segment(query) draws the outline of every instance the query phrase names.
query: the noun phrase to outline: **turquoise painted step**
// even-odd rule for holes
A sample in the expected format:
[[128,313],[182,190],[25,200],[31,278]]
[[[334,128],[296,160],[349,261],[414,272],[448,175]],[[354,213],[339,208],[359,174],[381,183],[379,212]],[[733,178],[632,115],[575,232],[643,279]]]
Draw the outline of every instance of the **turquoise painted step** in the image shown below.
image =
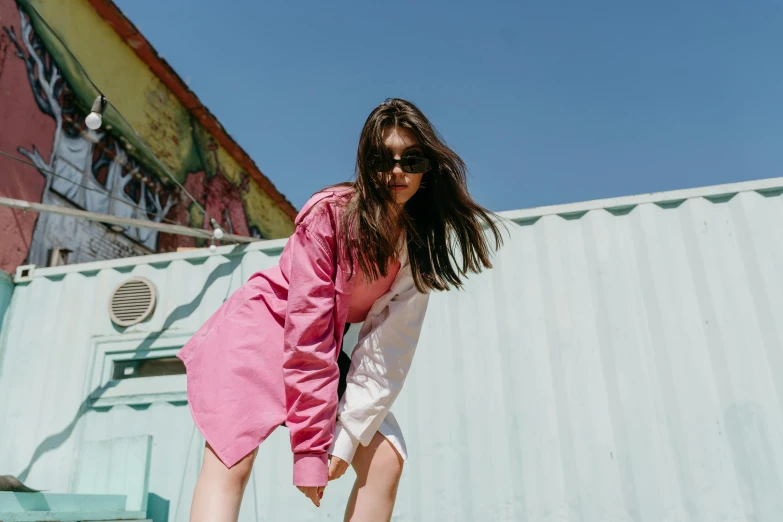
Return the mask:
[[86,521],[117,521],[124,520],[147,521],[147,503],[152,436],[144,435],[85,442],[77,466],[74,493],[28,493],[0,492],[0,522],[29,521],[59,521],[63,522]]
[[29,521],[87,521],[134,520],[138,521],[146,519],[146,512],[125,510],[127,500],[125,495],[108,495],[28,493],[0,492],[0,519],[4,522]]

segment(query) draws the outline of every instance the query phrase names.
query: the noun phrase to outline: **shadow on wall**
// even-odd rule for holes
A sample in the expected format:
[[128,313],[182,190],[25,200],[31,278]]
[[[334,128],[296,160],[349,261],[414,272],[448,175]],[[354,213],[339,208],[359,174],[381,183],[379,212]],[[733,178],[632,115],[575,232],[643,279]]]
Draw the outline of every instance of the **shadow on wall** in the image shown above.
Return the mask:
[[148,498],[147,517],[154,522],[168,522],[169,517],[170,503],[169,501],[153,493],[149,493]]
[[[29,476],[31,470],[34,464],[46,453],[60,447],[69,439],[79,420],[89,409],[89,404],[93,401],[88,397],[80,405],[75,416],[69,424],[61,431],[45,438],[39,445],[34,452],[30,461],[23,471],[18,476],[20,481],[25,482]],[[107,390],[115,386],[115,382],[111,381],[93,391],[101,395]]]
[[[197,296],[189,303],[183,304],[172,310],[164,322],[160,330],[151,333],[144,338],[134,350],[139,357],[144,357],[149,354],[149,350],[153,343],[177,321],[189,317],[199,307],[208,288],[212,286],[217,280],[226,276],[232,275],[235,270],[241,263],[241,256],[236,256],[215,268],[209,275],[202,286],[201,290]],[[234,251],[241,251],[246,249],[247,245],[237,245]],[[118,328],[118,332],[122,332],[123,328]],[[226,294],[224,301],[229,297]]]
[[[191,302],[179,306],[172,311],[166,319],[160,331],[153,332],[140,342],[135,350],[143,356],[148,353],[153,342],[173,324],[178,320],[189,316],[199,307],[207,290],[211,286],[219,279],[226,276],[232,275],[241,262],[241,256],[236,256],[215,268],[206,279],[199,293]],[[35,450],[30,461],[23,471],[18,476],[19,480],[23,482],[28,478],[33,466],[44,454],[60,447],[69,439],[80,419],[90,408],[91,403],[112,387],[116,386],[116,381],[110,381],[91,392],[80,405],[72,421],[61,431],[45,438]],[[245,247],[238,246],[239,250]]]

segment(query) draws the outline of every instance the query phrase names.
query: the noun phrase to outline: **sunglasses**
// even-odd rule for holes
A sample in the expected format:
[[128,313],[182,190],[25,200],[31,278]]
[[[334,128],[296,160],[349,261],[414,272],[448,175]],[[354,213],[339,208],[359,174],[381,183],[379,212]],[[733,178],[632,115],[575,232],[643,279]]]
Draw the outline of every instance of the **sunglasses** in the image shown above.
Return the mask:
[[430,168],[430,160],[424,157],[410,156],[406,156],[399,159],[394,159],[390,157],[375,156],[372,162],[373,168],[380,172],[391,172],[396,164],[399,164],[403,172],[419,174],[427,172]]

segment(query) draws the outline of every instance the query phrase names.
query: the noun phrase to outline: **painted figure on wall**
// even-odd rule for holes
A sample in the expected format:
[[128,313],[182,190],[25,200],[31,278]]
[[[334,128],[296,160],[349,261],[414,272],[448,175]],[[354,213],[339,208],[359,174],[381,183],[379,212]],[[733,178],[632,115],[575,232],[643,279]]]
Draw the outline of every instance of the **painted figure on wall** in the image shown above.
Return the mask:
[[[54,121],[54,131],[46,143],[16,143],[16,152],[32,163],[45,181],[40,201],[47,204],[80,208],[88,211],[157,222],[165,221],[200,228],[211,228],[206,216],[177,186],[165,173],[150,167],[143,157],[133,153],[134,148],[120,129],[105,125],[97,131],[89,130],[84,123],[84,101],[70,81],[79,71],[61,69],[63,49],[51,50],[53,38],[43,38],[32,14],[28,14],[20,2],[18,27],[3,25],[1,34],[5,34],[7,61],[11,55],[23,61],[34,100],[41,113]],[[174,250],[180,246],[203,246],[190,238],[160,234],[152,229],[127,227],[121,230],[94,223],[89,226],[73,218],[41,212],[32,231],[26,263],[46,266],[53,249],[61,248],[74,253],[70,263]],[[241,172],[231,180],[221,168],[217,143],[193,120],[191,126],[193,148],[180,180],[188,192],[230,233],[261,237],[259,226],[249,223],[244,204],[250,181],[247,173]],[[107,242],[115,244],[110,249],[102,248]],[[31,168],[23,172],[29,177]]]

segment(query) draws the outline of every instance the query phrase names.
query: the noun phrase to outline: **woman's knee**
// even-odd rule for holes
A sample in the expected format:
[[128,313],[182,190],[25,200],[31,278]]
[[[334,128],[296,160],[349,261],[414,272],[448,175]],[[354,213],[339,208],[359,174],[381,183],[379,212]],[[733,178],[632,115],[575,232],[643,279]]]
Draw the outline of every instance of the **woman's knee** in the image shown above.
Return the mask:
[[378,453],[378,464],[380,468],[385,474],[396,481],[398,481],[402,474],[404,463],[404,461],[393,445],[384,438],[383,443],[379,448]]
[[353,466],[361,483],[370,476],[375,480],[383,480],[391,484],[399,482],[403,470],[404,460],[393,445],[380,433],[376,433],[369,446],[358,449],[353,461]]
[[257,449],[251,452],[229,469],[218,457],[208,443],[205,446],[204,460],[201,471],[202,475],[206,475],[211,482],[217,482],[226,487],[233,488],[235,487],[244,488],[249,479],[257,452]]

